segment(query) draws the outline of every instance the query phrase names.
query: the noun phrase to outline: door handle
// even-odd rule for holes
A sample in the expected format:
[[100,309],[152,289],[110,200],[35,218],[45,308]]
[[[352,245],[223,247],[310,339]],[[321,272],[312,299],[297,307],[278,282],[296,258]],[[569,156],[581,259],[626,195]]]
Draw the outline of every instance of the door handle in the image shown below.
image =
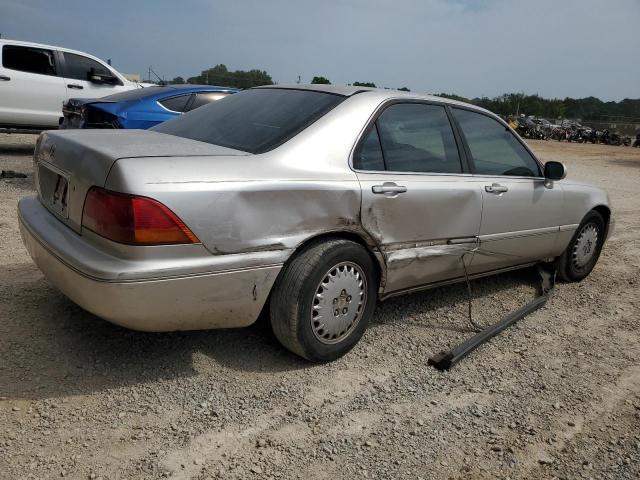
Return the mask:
[[399,185],[393,182],[384,182],[384,185],[376,185],[372,186],[372,192],[375,194],[384,194],[388,196],[394,196],[398,194],[407,192],[407,187]]
[[0,80],[5,81],[10,81],[10,77],[4,75],[0,75]]
[[67,87],[74,89],[83,89],[84,87],[82,85],[76,84],[68,84]]
[[506,186],[495,183],[491,184],[493,185],[486,185],[485,187],[485,191],[489,193],[500,194],[504,193],[508,191],[508,187]]

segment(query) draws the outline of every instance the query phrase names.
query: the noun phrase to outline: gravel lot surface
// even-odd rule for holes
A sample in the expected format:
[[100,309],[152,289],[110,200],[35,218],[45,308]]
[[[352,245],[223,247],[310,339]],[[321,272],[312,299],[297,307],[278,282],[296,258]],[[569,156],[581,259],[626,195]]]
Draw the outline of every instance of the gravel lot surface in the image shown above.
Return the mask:
[[[559,284],[549,304],[478,350],[447,374],[426,366],[428,356],[469,336],[464,286],[451,286],[391,300],[381,305],[361,343],[347,357],[328,365],[310,365],[280,348],[264,324],[240,330],[160,334],[135,333],[106,323],[75,306],[45,280],[23,249],[17,226],[16,203],[20,197],[34,194],[31,156],[36,136],[0,134],[0,168],[27,172],[27,179],[0,180],[0,478],[112,478],[410,478],[439,479],[548,478],[639,479],[640,475],[640,163],[640,149],[547,142],[530,142],[541,158],[565,161],[571,177],[606,187],[613,199],[617,228],[592,275],[580,284]],[[473,282],[475,316],[488,324],[534,296],[535,275],[529,270]]]

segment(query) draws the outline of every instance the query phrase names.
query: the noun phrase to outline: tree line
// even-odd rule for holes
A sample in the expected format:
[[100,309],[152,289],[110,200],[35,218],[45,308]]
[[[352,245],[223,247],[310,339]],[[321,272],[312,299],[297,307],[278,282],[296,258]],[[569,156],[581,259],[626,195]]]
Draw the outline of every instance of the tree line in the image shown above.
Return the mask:
[[568,97],[563,99],[547,99],[537,95],[527,95],[523,93],[515,93],[505,94],[492,98],[485,97],[470,99],[453,94],[441,93],[439,96],[474,104],[498,114],[507,115],[521,113],[549,118],[565,118],[597,120],[603,117],[612,116],[617,117],[640,118],[640,99],[625,99],[619,102],[610,101],[606,103],[594,96],[578,99]]
[[[527,95],[523,93],[510,93],[491,98],[487,97],[467,98],[447,93],[439,93],[438,96],[462,101],[480,106],[498,114],[507,115],[521,113],[549,118],[575,118],[595,120],[608,116],[640,118],[640,99],[625,99],[619,102],[610,101],[606,103],[594,96],[578,99],[568,97],[563,99],[549,99],[536,95]],[[200,75],[188,78],[176,77],[169,83],[180,84],[200,84],[226,86],[243,89],[263,85],[270,85],[274,83],[272,77],[264,70],[253,69],[246,71],[240,70],[230,71],[223,63],[202,71]],[[311,84],[331,84],[330,80],[323,76],[314,76]],[[376,83],[355,81],[351,85],[355,86],[376,87]],[[400,87],[400,91],[411,91],[406,87]]]

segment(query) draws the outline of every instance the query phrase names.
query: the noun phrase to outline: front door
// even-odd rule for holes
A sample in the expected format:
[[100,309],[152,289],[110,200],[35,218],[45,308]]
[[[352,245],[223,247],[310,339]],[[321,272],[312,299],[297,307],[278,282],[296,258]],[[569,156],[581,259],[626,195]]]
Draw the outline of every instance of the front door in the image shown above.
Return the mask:
[[106,66],[88,57],[81,55],[67,52],[63,52],[65,67],[65,72],[64,74],[68,98],[99,98],[130,89],[128,86],[124,86],[122,81],[116,78],[115,83],[97,83],[90,81],[92,74],[115,75]]
[[386,107],[369,127],[354,153],[353,164],[362,188],[361,218],[364,227],[375,241],[387,264],[386,281],[382,288],[387,293],[463,276],[462,256],[474,248],[480,225],[482,198],[481,189],[472,176],[464,172],[456,141],[445,106],[435,103],[393,103]]
[[468,154],[476,179],[480,182],[483,198],[482,222],[480,229],[480,247],[474,256],[469,272],[477,273],[508,267],[544,259],[552,255],[561,222],[562,189],[544,181],[541,167],[534,157],[510,129],[492,117],[480,112],[459,108],[452,108],[453,115],[459,126],[468,148]]

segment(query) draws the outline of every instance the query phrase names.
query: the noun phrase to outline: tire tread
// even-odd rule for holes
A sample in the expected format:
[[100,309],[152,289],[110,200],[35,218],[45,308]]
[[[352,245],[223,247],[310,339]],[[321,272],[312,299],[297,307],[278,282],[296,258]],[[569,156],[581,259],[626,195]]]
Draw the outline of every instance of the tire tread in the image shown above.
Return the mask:
[[311,243],[295,256],[290,262],[286,264],[277,281],[271,298],[270,311],[271,323],[274,334],[282,345],[294,353],[309,360],[314,360],[306,351],[297,334],[300,303],[304,301],[302,292],[306,279],[310,277],[325,255],[330,251],[350,245],[355,245],[362,248],[358,243],[344,239],[332,239]]

